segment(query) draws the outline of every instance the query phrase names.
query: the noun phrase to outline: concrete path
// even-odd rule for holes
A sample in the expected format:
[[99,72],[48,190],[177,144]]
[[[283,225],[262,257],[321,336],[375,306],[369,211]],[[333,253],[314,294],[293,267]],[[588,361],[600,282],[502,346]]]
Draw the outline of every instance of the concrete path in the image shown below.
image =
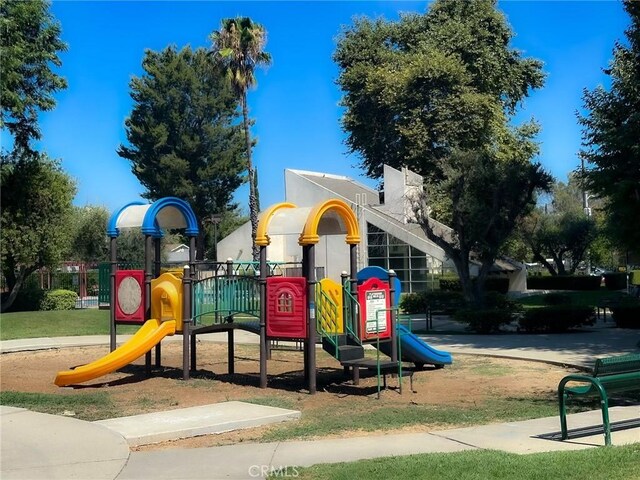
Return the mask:
[[[526,421],[423,433],[399,434],[338,439],[247,444],[184,450],[169,450],[142,452],[133,452],[123,472],[118,476],[118,480],[127,480],[153,478],[158,480],[183,479],[241,479],[262,478],[274,471],[287,472],[294,477],[297,468],[323,463],[349,462],[366,459],[415,454],[458,452],[463,450],[494,449],[520,454],[593,448],[605,444],[602,434],[562,441],[538,438],[538,435],[558,433],[559,425],[558,417],[551,417]],[[571,428],[584,427],[596,424],[601,419],[598,411],[570,415],[568,419]],[[614,446],[640,442],[640,429],[613,432],[612,439]],[[612,422],[640,417],[640,407],[613,407],[610,411]]]
[[100,479],[109,480],[117,478],[129,458],[129,446],[122,436],[102,426],[68,417],[38,413],[19,408],[0,406],[1,445],[0,452],[1,458],[0,476],[3,480],[14,479]]
[[130,446],[146,445],[171,440],[226,432],[299,419],[301,415],[299,411],[235,401],[216,404],[193,407],[104,420],[94,422],[120,434],[125,438]]

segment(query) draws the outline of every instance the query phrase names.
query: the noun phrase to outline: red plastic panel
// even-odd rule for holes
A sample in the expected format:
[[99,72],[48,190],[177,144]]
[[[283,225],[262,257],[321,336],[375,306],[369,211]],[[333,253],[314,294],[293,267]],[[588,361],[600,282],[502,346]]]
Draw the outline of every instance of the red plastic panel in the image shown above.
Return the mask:
[[118,270],[115,276],[115,307],[115,322],[138,323],[144,323],[145,319],[145,297],[144,274],[144,270]]
[[300,339],[307,338],[307,328],[306,324],[307,312],[307,296],[306,279],[302,277],[268,277],[267,282],[267,295],[266,322],[267,336],[271,337],[282,338]]
[[388,282],[375,278],[370,278],[358,286],[358,300],[361,308],[360,325],[360,335],[362,340],[366,340],[378,338],[389,338],[391,335],[391,317],[389,309],[384,313],[381,312],[390,307],[390,290]]

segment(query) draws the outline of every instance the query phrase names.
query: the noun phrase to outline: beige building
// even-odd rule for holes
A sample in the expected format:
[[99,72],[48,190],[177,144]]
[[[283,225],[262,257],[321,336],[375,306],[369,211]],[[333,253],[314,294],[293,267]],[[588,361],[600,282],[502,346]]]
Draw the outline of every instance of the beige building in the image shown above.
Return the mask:
[[[368,266],[375,265],[394,270],[401,282],[403,292],[422,291],[429,289],[433,275],[454,270],[453,263],[448,260],[442,249],[427,239],[420,226],[411,222],[413,215],[409,199],[422,189],[422,177],[406,169],[400,171],[384,165],[384,195],[345,176],[290,169],[285,169],[285,200],[299,207],[293,215],[304,216],[316,204],[334,198],[342,200],[351,206],[358,220],[362,240],[358,248],[358,269]],[[331,226],[327,225],[316,249],[316,263],[319,278],[328,277],[338,281],[341,272],[349,269],[349,250],[344,240],[344,234],[331,234]],[[274,225],[269,232],[271,242],[267,251],[268,261],[287,262],[301,262],[302,253],[298,240],[301,218],[291,218],[289,224],[294,227],[287,229],[287,221]],[[250,223],[248,222],[218,243],[218,260],[251,260]],[[523,290],[526,286],[526,273],[524,267],[514,262],[499,261],[494,268],[497,274],[510,276],[510,290]],[[448,227],[441,225],[443,231],[451,231]],[[337,225],[335,231],[345,231]]]

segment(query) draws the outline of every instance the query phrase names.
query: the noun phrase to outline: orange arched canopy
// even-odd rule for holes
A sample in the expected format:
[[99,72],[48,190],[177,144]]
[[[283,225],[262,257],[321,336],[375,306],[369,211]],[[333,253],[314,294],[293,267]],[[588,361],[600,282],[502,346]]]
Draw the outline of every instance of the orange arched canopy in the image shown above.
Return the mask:
[[286,208],[297,208],[295,204],[286,202],[284,202],[273,205],[263,212],[259,220],[256,235],[255,245],[267,247],[270,243],[270,239],[268,233],[267,234],[269,223],[278,210]]
[[324,214],[330,211],[336,212],[343,220],[347,229],[347,234],[345,240],[347,244],[358,244],[360,241],[360,236],[358,224],[356,216],[347,203],[338,199],[331,199],[317,205],[310,211],[302,232],[299,238],[299,245],[303,246],[317,244],[319,241],[318,229],[319,223]]

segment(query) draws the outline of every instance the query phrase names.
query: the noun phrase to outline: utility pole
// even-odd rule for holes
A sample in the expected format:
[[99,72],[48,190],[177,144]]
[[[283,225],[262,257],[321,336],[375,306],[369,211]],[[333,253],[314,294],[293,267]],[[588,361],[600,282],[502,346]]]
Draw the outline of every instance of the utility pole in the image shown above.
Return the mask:
[[[591,208],[589,207],[588,200],[589,197],[584,186],[584,180],[582,180],[582,188],[583,206],[583,210],[588,219],[591,217]],[[590,253],[587,249],[586,256],[586,274],[589,275],[591,274],[591,268]],[[585,157],[581,156],[581,167],[582,179],[584,179],[584,170],[585,172],[584,163],[584,158]]]

